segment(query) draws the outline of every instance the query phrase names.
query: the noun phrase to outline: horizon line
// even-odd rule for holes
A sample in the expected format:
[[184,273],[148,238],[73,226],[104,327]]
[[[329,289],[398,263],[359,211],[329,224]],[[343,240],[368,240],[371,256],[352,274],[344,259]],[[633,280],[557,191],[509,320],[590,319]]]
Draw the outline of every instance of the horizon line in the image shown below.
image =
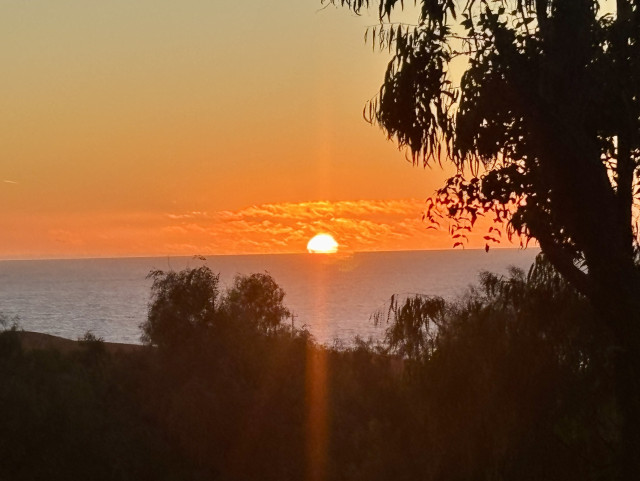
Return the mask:
[[[484,251],[485,247],[472,247],[460,249],[451,247],[453,248],[417,249],[372,250],[345,251],[328,254],[312,254],[305,251],[282,252],[270,253],[248,253],[226,254],[193,254],[163,255],[129,255],[113,256],[115,255],[76,257],[0,257],[0,262],[43,261],[72,260],[108,260],[131,259],[178,258],[191,258],[204,257],[206,261],[210,257],[223,257],[272,256],[296,255],[313,256],[330,256],[339,257],[347,255],[385,253],[417,252]],[[506,247],[496,246],[492,246],[489,251],[494,250],[513,250],[540,249],[539,246],[531,245],[533,246],[512,246]]]

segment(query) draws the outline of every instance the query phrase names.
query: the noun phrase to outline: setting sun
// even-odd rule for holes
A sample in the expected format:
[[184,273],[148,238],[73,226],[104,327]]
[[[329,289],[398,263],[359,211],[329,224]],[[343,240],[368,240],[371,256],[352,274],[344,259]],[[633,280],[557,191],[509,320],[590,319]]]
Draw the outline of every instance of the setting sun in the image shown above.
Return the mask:
[[307,245],[307,249],[309,253],[326,253],[324,254],[332,253],[336,253],[338,249],[338,244],[333,237],[329,234],[323,234],[319,234],[310,239]]

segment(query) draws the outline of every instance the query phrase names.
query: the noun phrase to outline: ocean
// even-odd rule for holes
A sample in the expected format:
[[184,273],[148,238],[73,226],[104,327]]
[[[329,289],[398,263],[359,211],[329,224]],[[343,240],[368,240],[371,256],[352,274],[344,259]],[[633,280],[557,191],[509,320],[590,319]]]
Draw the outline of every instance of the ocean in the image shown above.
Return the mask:
[[0,261],[0,312],[5,318],[16,319],[20,328],[75,339],[89,331],[109,342],[140,343],[140,325],[146,318],[151,282],[146,276],[151,269],[174,270],[205,264],[220,275],[222,289],[232,284],[234,275],[268,271],[286,292],[285,302],[295,315],[294,323],[298,327],[306,326],[319,342],[329,344],[338,339],[348,343],[356,336],[378,339],[382,337],[385,326],[375,327],[370,317],[378,310],[385,309],[392,294],[409,295],[417,293],[442,296],[451,299],[463,294],[483,270],[505,274],[510,265],[527,270],[540,250],[526,249],[459,250],[382,252],[329,255],[293,254],[275,255],[210,256],[204,261],[188,257],[122,258],[104,259]]

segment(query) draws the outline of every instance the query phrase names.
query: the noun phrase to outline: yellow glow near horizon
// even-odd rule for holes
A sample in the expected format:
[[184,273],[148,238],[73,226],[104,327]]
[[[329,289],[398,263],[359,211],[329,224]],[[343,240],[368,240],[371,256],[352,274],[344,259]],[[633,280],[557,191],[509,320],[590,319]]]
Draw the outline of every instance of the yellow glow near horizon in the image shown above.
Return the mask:
[[332,253],[336,253],[338,249],[338,244],[333,237],[329,234],[322,233],[315,236],[308,241],[307,248],[308,252],[314,254],[319,253],[328,254]]

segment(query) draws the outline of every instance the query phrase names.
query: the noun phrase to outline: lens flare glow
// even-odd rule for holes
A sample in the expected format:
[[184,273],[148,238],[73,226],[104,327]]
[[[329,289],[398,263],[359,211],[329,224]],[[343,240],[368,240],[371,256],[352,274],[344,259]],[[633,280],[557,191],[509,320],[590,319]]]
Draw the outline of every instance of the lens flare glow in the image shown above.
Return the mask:
[[322,233],[317,235],[310,239],[307,245],[307,249],[309,253],[320,253],[325,254],[336,253],[338,249],[338,244],[333,237],[329,234]]

